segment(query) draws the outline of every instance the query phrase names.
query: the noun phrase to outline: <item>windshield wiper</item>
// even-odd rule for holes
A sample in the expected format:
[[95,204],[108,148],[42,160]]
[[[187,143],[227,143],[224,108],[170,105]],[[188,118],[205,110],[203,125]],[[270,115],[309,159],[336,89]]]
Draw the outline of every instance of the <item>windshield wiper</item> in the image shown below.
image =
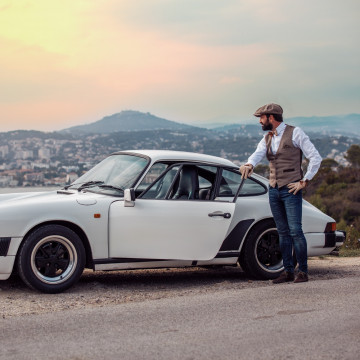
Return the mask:
[[[84,183],[76,189],[78,190],[79,191],[80,191],[85,188],[98,185],[104,183],[104,181],[89,181]],[[76,185],[75,183],[74,185]]]
[[124,192],[124,189],[121,187],[115,186],[108,184],[103,184],[98,186],[100,187],[98,188],[111,189],[118,190]]

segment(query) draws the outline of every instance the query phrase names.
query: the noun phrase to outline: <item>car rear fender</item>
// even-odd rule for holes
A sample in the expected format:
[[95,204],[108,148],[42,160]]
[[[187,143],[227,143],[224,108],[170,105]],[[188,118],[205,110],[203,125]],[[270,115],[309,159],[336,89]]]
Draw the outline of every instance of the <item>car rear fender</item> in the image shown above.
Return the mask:
[[263,217],[265,218],[258,219],[251,224],[242,240],[240,245],[239,252],[241,252],[245,241],[248,236],[248,235],[252,230],[266,222],[269,223],[269,227],[276,228],[276,225],[274,220],[273,217]]
[[268,217],[260,219],[243,219],[239,221],[233,225],[231,230],[226,237],[219,251],[220,252],[235,252],[240,253],[244,243],[250,231],[264,222],[269,222],[271,227],[276,227],[274,221],[272,217]]

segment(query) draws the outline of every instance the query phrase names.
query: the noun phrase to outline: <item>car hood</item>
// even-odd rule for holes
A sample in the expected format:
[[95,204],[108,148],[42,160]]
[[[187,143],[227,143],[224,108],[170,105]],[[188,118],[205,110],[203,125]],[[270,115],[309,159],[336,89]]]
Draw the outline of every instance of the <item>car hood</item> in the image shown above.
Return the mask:
[[97,203],[98,199],[106,197],[106,198],[110,198],[108,196],[100,194],[92,193],[84,191],[79,192],[71,190],[54,190],[56,191],[38,192],[18,193],[0,194],[0,208],[14,205],[19,206],[31,203],[33,204],[38,203],[51,203],[59,201],[72,202],[76,202],[81,205],[93,205]]
[[[106,195],[82,191],[57,190],[59,191],[40,192],[34,193],[17,193],[0,195],[0,237],[23,237],[31,229],[38,225],[51,221],[65,221],[73,223],[83,229],[89,229],[91,236],[99,237],[102,233],[106,233],[109,206],[112,202],[124,199]],[[101,214],[101,218],[95,223],[89,219],[94,219],[94,214]]]
[[49,192],[29,192],[27,193],[14,193],[4,194],[0,194],[0,203],[6,202],[9,201],[25,199],[30,198],[35,198],[39,197],[48,196]]

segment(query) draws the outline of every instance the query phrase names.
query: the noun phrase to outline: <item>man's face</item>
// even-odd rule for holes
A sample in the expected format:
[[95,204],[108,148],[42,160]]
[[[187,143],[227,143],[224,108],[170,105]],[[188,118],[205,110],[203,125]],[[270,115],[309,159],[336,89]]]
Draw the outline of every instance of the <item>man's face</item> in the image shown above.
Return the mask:
[[[267,117],[267,115],[262,115],[259,120],[259,122],[262,126],[263,131],[273,130],[273,126],[270,122],[270,121]],[[269,117],[270,119],[272,115],[270,115]]]

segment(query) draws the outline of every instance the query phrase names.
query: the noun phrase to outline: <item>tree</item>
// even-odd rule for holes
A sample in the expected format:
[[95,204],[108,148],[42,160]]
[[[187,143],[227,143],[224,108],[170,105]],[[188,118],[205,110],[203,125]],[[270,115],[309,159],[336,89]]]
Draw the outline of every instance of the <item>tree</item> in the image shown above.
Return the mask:
[[327,168],[338,167],[338,162],[333,159],[328,158],[324,158],[321,164],[322,169],[323,168]]
[[351,145],[349,149],[347,151],[347,155],[345,155],[345,158],[350,162],[353,167],[359,168],[360,166],[360,146],[358,145]]

